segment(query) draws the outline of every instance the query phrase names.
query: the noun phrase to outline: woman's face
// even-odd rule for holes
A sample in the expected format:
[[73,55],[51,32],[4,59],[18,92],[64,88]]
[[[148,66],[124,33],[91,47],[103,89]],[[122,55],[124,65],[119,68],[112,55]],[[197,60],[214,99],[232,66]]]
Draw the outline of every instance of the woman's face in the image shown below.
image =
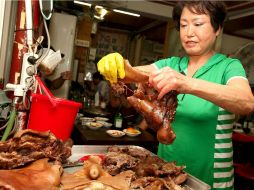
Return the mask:
[[180,36],[182,44],[187,54],[191,56],[198,56],[206,54],[212,51],[216,38],[219,33],[220,30],[214,32],[214,30],[211,24],[210,20],[210,16],[207,14],[195,14],[191,12],[188,8],[184,7],[180,20]]

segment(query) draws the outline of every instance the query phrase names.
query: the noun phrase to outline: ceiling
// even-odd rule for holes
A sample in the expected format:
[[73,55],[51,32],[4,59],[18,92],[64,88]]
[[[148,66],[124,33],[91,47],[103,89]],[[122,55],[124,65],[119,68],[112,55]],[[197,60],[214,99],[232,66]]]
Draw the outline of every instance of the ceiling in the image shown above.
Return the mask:
[[[154,1],[144,0],[135,1],[131,0],[111,1],[90,1],[81,0],[79,1],[87,2],[105,7],[110,12],[105,16],[103,21],[100,21],[99,26],[105,26],[129,31],[133,33],[137,34],[141,33],[146,35],[148,39],[164,42],[164,37],[166,30],[167,21],[171,19],[173,7],[177,1],[172,1],[158,0]],[[224,28],[224,33],[249,39],[254,40],[254,28],[253,24],[254,16],[254,1],[225,1],[226,6],[228,11],[228,16],[225,23]],[[89,12],[89,8],[85,6],[74,4],[73,1],[67,1],[64,3],[63,1],[59,1],[55,8],[64,10],[63,9],[79,16],[84,13]],[[141,17],[135,17],[122,14],[110,11],[115,8],[141,14]]]

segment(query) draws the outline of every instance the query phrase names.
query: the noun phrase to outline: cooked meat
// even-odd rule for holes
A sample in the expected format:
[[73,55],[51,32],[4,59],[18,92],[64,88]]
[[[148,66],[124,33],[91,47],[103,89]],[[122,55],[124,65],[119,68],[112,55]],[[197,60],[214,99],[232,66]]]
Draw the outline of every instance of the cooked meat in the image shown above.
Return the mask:
[[107,150],[107,152],[121,152],[122,149],[118,146],[114,145],[113,146],[109,146]]
[[[129,103],[136,111],[142,115],[148,124],[149,127],[153,129],[157,133],[157,137],[158,141],[164,144],[171,144],[174,140],[177,137],[171,127],[171,124],[174,119],[175,114],[178,103],[177,96],[177,92],[173,90],[169,92],[160,100],[157,99],[159,93],[155,89],[149,86],[148,83],[140,83],[135,91],[133,95],[126,97]],[[123,82],[118,82],[112,86],[113,90],[117,93],[124,94],[126,87]]]
[[139,149],[134,147],[128,146],[130,147],[122,148],[122,152],[127,154],[135,158],[141,159],[142,160],[146,158],[150,155],[150,152],[149,152],[144,149]]
[[183,173],[184,166],[176,166],[176,163],[174,162],[166,162],[156,156],[150,156],[138,163],[136,167],[134,168],[133,169],[138,177],[153,176],[159,177],[172,176],[177,176],[182,173]]
[[139,161],[138,159],[133,157],[129,155],[124,153],[112,152],[108,152],[105,157],[103,164],[103,168],[108,171],[110,175],[115,175],[123,171],[133,168],[137,165]]
[[179,175],[175,176],[176,177],[172,180],[176,183],[175,184],[179,185],[183,183],[187,180],[188,176],[188,174],[186,173],[180,173]]
[[139,149],[135,147],[129,146],[125,147],[121,147],[114,145],[116,146],[110,146],[107,151],[109,152],[124,153],[125,153],[132,156],[133,157],[140,159],[144,159],[150,155],[150,152],[144,149]]
[[175,140],[176,136],[171,127],[171,123],[173,120],[176,112],[176,108],[178,104],[176,91],[172,91],[166,94],[161,100],[157,100],[158,93],[154,88],[149,87],[148,83],[140,84],[138,88],[133,95],[128,97],[127,99],[131,106],[135,108],[137,112],[141,114],[147,122],[149,127],[153,129],[153,130],[157,132],[157,138],[161,143],[166,144],[170,144]]
[[140,189],[141,187],[143,188],[148,186],[157,179],[154,177],[141,177],[143,178],[139,178],[132,182],[131,184],[131,188],[134,189]]
[[166,173],[170,175],[171,174],[177,175],[181,173],[183,170],[184,168],[185,170],[185,166],[176,166],[176,163],[174,162],[167,162],[166,164],[162,165],[161,170]]
[[62,187],[63,190],[74,190],[72,189],[79,190],[83,190],[87,188],[87,189],[92,190],[99,190],[97,189],[104,190],[129,190],[130,184],[133,178],[134,174],[134,172],[130,171],[121,172],[121,173],[115,176],[110,176],[109,174],[105,175],[100,175],[96,180],[92,180],[87,173],[87,164],[85,164],[83,169],[77,171],[73,173],[64,173],[61,182],[63,186]]
[[[121,147],[113,146],[107,149],[114,152],[108,152],[105,156],[105,160],[103,164],[104,169],[112,175],[117,175],[121,172],[131,170],[135,173],[135,179],[133,176],[131,184],[131,188],[136,189],[144,189],[151,190],[155,189],[158,190],[162,189],[175,190],[183,190],[179,185],[183,184],[187,179],[188,175],[184,172],[185,166],[177,166],[175,162],[167,162],[163,160],[158,157],[153,155],[144,149],[128,146],[130,147]],[[144,157],[139,156],[133,157],[136,155],[140,155],[136,152],[145,153],[149,153]],[[133,165],[129,163],[133,161],[137,163]],[[125,167],[126,164],[129,164],[129,166]]]
[[40,159],[25,167],[20,169],[4,170],[0,170],[0,189],[9,190],[55,190],[59,189],[61,175],[63,171],[61,164],[56,163],[52,165],[48,163],[48,159]]
[[142,177],[137,179],[131,183],[131,189],[136,189],[153,190],[185,190],[178,185],[174,183],[174,181],[169,178],[163,179],[165,178],[151,177]]
[[12,138],[4,142],[0,142],[0,168],[5,169],[10,169],[19,167],[36,160],[43,158],[48,158],[51,160],[56,160],[64,163],[71,154],[71,143],[64,144],[61,140],[57,138],[49,131],[45,132],[40,132],[28,129],[19,132]]

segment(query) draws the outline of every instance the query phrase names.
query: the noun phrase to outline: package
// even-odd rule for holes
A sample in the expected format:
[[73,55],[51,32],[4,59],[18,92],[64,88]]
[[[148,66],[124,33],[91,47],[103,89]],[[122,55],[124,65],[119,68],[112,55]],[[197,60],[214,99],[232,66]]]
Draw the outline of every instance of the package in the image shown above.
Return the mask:
[[[47,56],[43,59],[41,63],[42,67],[46,69],[48,71],[46,72],[52,73],[56,67],[61,61],[62,59],[60,50],[56,51],[56,52],[51,49],[50,49]],[[45,56],[44,55],[47,51],[47,49],[45,48],[43,48],[43,55],[41,56]]]

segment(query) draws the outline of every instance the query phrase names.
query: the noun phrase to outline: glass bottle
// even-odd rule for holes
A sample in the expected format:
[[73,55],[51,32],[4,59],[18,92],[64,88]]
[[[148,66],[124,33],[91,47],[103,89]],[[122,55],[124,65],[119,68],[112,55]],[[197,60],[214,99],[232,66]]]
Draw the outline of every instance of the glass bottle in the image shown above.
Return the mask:
[[114,120],[114,124],[116,128],[121,129],[122,127],[123,118],[121,113],[119,110],[115,115]]

